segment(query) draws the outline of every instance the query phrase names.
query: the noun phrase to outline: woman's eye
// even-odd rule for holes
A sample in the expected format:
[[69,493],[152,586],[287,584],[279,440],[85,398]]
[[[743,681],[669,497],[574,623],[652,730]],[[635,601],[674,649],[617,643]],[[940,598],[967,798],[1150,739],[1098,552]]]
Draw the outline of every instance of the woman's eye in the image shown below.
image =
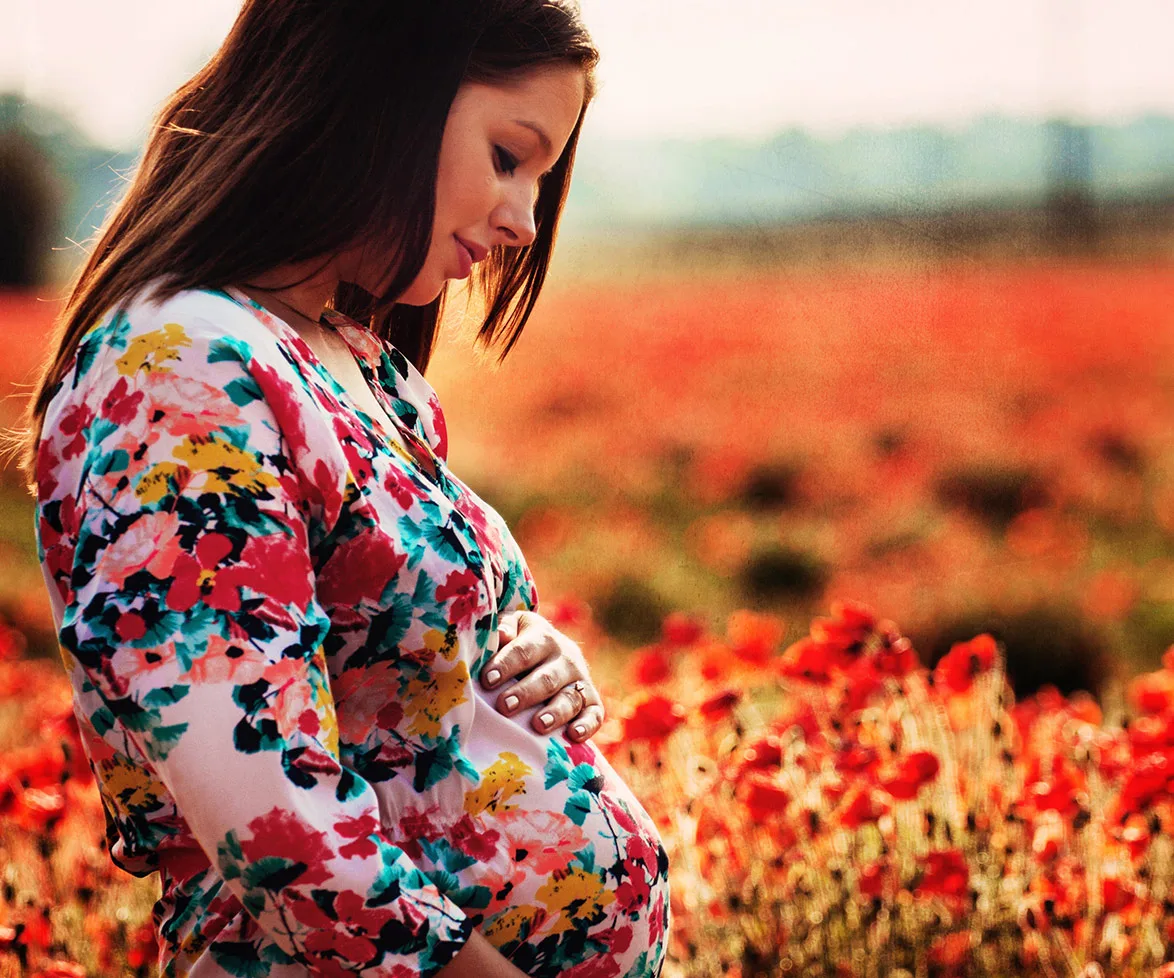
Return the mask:
[[519,164],[519,160],[501,146],[495,147],[496,152],[497,164],[500,170],[513,176]]

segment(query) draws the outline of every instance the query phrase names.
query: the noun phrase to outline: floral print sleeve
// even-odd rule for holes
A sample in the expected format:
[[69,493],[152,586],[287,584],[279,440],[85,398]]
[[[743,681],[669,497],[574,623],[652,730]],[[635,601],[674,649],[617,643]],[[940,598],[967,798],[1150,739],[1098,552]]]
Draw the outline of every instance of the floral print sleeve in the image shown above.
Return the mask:
[[232,288],[184,291],[161,302],[142,294],[104,316],[87,334],[49,404],[37,462],[37,535],[81,733],[105,805],[110,858],[130,873],[161,876],[162,897],[155,907],[161,978],[305,978],[310,975],[412,978],[437,972],[476,930],[532,978],[657,978],[666,959],[670,910],[667,855],[653,821],[594,744],[536,732],[529,724],[540,705],[505,718],[477,679],[496,648],[500,615],[539,608],[536,584],[504,520],[448,468],[445,419],[434,389],[400,352],[363,325],[331,311],[324,322],[350,350],[385,418],[364,413],[290,326]]
[[[433,974],[459,950],[473,928],[470,920],[380,829],[378,800],[367,782],[340,761],[338,725],[323,646],[331,622],[317,599],[307,523],[337,519],[344,489],[327,459],[309,457],[305,415],[291,411],[292,389],[271,336],[247,313],[226,325],[194,315],[179,322],[141,312],[135,319],[117,315],[87,337],[51,409],[39,458],[39,543],[60,617],[60,639],[89,727],[104,740],[91,746],[110,800],[114,856],[133,869],[149,869],[172,844],[198,847],[227,887],[209,902],[235,898],[267,938],[265,966],[300,964],[321,975],[408,976]],[[227,973],[244,974],[225,943],[216,963]],[[142,821],[134,833],[135,817],[170,811],[184,820]],[[189,906],[189,918],[210,909]]]

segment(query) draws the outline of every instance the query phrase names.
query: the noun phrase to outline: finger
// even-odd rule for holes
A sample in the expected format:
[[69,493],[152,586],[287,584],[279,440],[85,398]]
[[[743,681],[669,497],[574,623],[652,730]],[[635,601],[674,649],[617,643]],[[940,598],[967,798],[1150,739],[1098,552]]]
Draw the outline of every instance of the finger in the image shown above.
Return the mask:
[[574,718],[566,732],[566,736],[574,742],[581,742],[595,735],[602,727],[605,717],[604,707],[600,704],[588,704],[580,714]]
[[573,681],[563,660],[557,659],[550,662],[546,662],[529,672],[526,676],[501,694],[497,699],[496,708],[505,715],[512,715],[522,710],[549,701],[561,690]]
[[498,635],[499,639],[498,646],[500,648],[512,641],[517,637],[520,623],[518,613],[512,612],[504,615],[499,618],[498,627]]
[[581,714],[581,695],[569,686],[561,690],[532,717],[531,723],[534,729],[542,733],[547,733],[574,720]]
[[550,658],[553,652],[557,650],[557,643],[549,633],[540,633],[536,636],[528,637],[520,632],[518,637],[497,651],[485,665],[481,674],[483,684],[488,688],[492,688],[504,681],[524,673]]

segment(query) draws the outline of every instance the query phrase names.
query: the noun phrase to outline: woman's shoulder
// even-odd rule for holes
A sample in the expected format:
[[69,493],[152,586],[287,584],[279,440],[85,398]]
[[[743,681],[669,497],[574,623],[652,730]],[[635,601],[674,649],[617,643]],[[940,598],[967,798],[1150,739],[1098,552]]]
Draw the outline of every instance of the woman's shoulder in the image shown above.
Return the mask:
[[270,316],[264,316],[246,307],[227,289],[207,287],[185,288],[175,291],[166,289],[161,282],[155,281],[148,284],[107,315],[110,321],[123,319],[122,330],[130,336],[139,336],[172,327],[181,329],[187,337],[210,341],[218,339],[235,340],[262,355],[268,351],[276,350],[282,335],[279,323]]

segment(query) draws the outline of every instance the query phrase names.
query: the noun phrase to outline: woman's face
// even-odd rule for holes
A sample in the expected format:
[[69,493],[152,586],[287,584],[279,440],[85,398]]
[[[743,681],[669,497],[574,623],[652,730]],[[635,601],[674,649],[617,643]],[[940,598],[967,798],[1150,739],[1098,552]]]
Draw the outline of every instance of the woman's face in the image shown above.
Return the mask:
[[[585,83],[583,73],[572,65],[533,70],[505,84],[466,83],[457,92],[448,114],[440,152],[432,239],[422,270],[396,301],[419,306],[435,300],[447,279],[466,279],[473,263],[481,260],[496,245],[526,246],[535,240],[534,207],[540,180],[560,157],[578,119],[584,101]],[[381,279],[389,281],[386,262],[374,262],[357,248],[339,257],[340,279],[358,284],[373,294],[382,294]]]

